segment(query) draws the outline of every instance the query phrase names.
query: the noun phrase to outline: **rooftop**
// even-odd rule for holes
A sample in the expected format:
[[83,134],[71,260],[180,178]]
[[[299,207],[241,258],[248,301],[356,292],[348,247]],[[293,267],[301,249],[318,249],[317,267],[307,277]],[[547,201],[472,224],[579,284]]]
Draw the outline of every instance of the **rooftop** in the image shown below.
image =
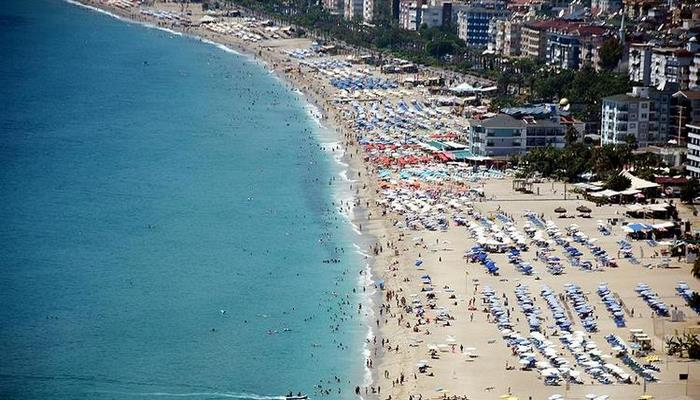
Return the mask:
[[631,96],[627,94],[617,94],[619,95],[615,95],[602,98],[605,101],[628,102],[635,101],[641,99],[638,97]]
[[526,123],[519,119],[514,118],[506,114],[500,113],[492,117],[481,120],[474,119],[470,119],[469,122],[470,124],[487,128],[523,128],[527,126]]
[[686,90],[684,91],[680,91],[676,92],[673,96],[678,97],[682,96],[690,100],[700,100],[700,91]]

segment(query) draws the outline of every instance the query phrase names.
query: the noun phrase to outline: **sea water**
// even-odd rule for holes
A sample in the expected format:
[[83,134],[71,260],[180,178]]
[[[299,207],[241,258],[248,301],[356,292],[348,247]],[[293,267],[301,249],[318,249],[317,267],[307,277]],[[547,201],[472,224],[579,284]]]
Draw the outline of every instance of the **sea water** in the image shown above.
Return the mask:
[[[345,165],[330,143],[339,140],[312,118],[303,100],[257,62],[194,38],[124,21],[58,0],[9,0],[0,10],[0,398],[113,399],[170,397],[262,399],[301,390],[316,398],[353,399],[355,385],[366,383],[363,348],[367,333],[367,318],[357,312],[362,290],[357,290],[366,261],[356,251],[357,238],[337,203],[351,198]],[[319,386],[334,394],[321,396]]]

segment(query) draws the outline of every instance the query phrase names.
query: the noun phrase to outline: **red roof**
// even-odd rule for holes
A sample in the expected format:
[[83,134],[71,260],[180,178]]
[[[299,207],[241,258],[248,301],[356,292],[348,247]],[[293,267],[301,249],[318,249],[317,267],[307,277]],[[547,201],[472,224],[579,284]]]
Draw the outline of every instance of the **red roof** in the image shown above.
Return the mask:
[[598,26],[584,25],[586,26],[580,26],[578,27],[578,31],[579,35],[584,36],[600,36],[604,34],[608,31],[606,28]]

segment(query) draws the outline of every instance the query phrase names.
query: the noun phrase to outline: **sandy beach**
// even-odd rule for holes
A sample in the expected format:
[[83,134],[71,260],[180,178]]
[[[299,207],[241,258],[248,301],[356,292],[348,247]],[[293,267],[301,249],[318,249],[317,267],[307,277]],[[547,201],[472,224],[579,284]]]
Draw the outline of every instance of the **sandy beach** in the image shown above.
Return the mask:
[[[348,55],[293,57],[289,53],[313,46],[310,39],[271,37],[257,40],[214,31],[206,26],[188,27],[173,25],[141,11],[140,7],[117,6],[112,1],[80,0],[84,3],[132,20],[159,26],[219,43],[260,60],[293,88],[300,90],[320,111],[323,125],[338,132],[356,194],[353,224],[376,243],[368,248],[372,279],[367,288],[377,291],[374,309],[363,309],[372,328],[367,365],[373,376],[371,385],[353,384],[358,392],[371,398],[413,400],[458,396],[471,399],[499,399],[511,395],[521,399],[544,399],[558,394],[567,399],[585,399],[589,394],[608,395],[610,399],[637,399],[646,393],[657,399],[700,399],[700,363],[665,355],[664,336],[683,332],[699,325],[700,319],[675,289],[680,281],[686,281],[691,289],[700,292],[700,285],[690,272],[692,264],[671,257],[668,268],[657,268],[662,263],[661,248],[644,241],[631,241],[620,224],[608,225],[609,219],[637,220],[625,216],[625,205],[598,206],[567,190],[562,182],[537,183],[533,195],[514,191],[512,174],[488,174],[465,165],[449,168],[430,162],[424,164],[443,175],[456,171],[461,175],[434,181],[417,174],[410,179],[401,176],[403,166],[391,159],[382,165],[384,150],[373,146],[386,135],[379,129],[359,131],[357,101],[429,100],[427,90],[421,87],[395,90],[389,94],[365,91],[362,97],[349,98],[348,93],[331,84],[331,73],[337,66],[323,67],[318,62],[342,62]],[[478,243],[467,223],[496,225],[501,232],[511,225],[523,236],[524,228],[533,222],[528,213],[557,227],[565,238],[573,240],[578,231],[615,261],[616,267],[600,265],[584,243],[573,243],[593,265],[590,269],[572,266],[562,245],[548,244],[548,254],[562,259],[564,274],[549,273],[538,246],[530,245],[519,256],[533,266],[534,274],[527,275],[516,269],[505,252],[488,254],[500,269],[497,276],[464,255]],[[552,349],[579,373],[581,383],[561,381],[557,386],[545,385],[545,376],[535,368],[523,368],[515,348],[508,345],[485,296],[484,288],[492,289],[513,326],[510,330],[527,338],[530,331],[526,314],[516,298],[516,289],[528,288],[533,305],[542,315],[542,332],[553,344]],[[554,292],[572,325],[571,332],[581,332],[595,356],[622,369],[628,376],[605,385],[577,365],[576,355],[558,340],[566,333],[558,326],[542,291],[545,286]],[[621,360],[607,339],[612,334],[631,344],[632,328],[648,336],[652,350],[644,356],[659,369],[653,374],[658,382],[647,383]],[[576,284],[593,310],[597,330],[586,332],[570,298],[563,296],[566,284]],[[685,316],[678,321],[656,315],[634,287],[639,283],[648,284],[669,309],[682,311]],[[625,327],[618,327],[596,290],[605,282],[624,310]],[[400,210],[418,196],[431,207],[421,224],[407,221],[407,213]],[[434,117],[444,131],[457,131],[465,119],[457,114]],[[369,65],[352,65],[347,69],[383,80],[395,79]],[[150,9],[181,13],[179,4],[157,2]],[[440,213],[449,216],[444,228],[430,229],[430,220]],[[411,128],[413,137],[428,139],[434,126]],[[255,29],[264,29],[242,18],[225,17],[226,21]],[[699,223],[689,207],[679,206],[680,218]],[[198,5],[190,4],[186,9],[197,22],[204,16]],[[620,253],[620,240],[630,241],[632,257],[626,258]],[[590,207],[590,218],[577,217],[576,207]],[[418,147],[405,146],[403,155],[422,154]],[[545,356],[533,348],[534,360],[545,362]],[[563,207],[572,218],[561,218],[556,208]],[[600,231],[601,223],[610,232],[606,236]],[[457,216],[466,222],[461,227],[455,222]],[[679,374],[689,374],[689,380],[679,380]]]

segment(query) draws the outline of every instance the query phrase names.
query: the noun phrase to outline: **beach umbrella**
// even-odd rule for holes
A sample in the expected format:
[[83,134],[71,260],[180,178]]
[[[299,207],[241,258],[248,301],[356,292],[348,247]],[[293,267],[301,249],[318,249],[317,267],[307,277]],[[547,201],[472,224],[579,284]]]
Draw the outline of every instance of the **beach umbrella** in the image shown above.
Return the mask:
[[562,207],[558,207],[556,208],[555,208],[554,212],[562,214],[560,213],[566,213],[566,209]]
[[576,208],[579,212],[586,213],[591,213],[592,211],[591,209],[585,206],[580,206]]

